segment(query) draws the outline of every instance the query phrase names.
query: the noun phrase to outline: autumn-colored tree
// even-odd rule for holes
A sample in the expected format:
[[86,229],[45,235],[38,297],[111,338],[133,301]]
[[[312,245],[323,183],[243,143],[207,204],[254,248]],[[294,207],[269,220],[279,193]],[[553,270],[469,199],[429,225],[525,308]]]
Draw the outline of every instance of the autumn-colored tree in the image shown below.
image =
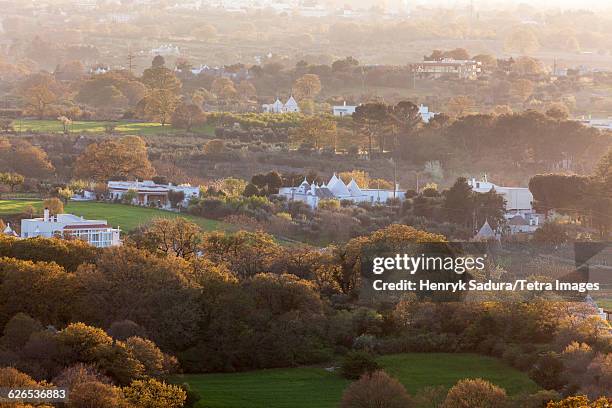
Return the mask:
[[505,390],[487,381],[478,378],[476,379],[467,379],[461,380],[450,389],[444,403],[444,408],[496,408],[504,405],[507,399]]
[[166,373],[165,361],[166,357],[162,351],[157,346],[154,342],[140,337],[129,337],[126,342],[127,347],[134,357],[142,363],[144,367],[144,373],[149,376],[159,377]]
[[10,191],[13,192],[16,186],[23,184],[24,180],[23,176],[17,173],[0,173],[0,184],[8,185],[10,187]]
[[139,136],[126,136],[119,139],[111,139],[89,145],[81,155],[77,158],[75,168],[75,173],[80,177],[93,179],[99,181],[105,181],[114,176],[120,176],[132,178],[137,177],[143,179],[149,178],[154,174],[154,170],[148,159],[145,142]]
[[118,387],[102,382],[93,380],[80,382],[74,385],[70,391],[68,407],[73,408],[128,408],[130,406],[123,396],[122,390]]
[[219,77],[214,80],[211,86],[211,91],[216,95],[218,99],[226,101],[233,100],[237,95],[237,91],[232,80],[228,78],[224,77]]
[[141,80],[150,90],[163,90],[168,91],[175,95],[180,91],[182,85],[180,80],[176,76],[173,71],[163,66],[159,66],[146,69],[143,73]]
[[131,407],[138,408],[182,408],[187,397],[186,392],[180,387],[175,385],[171,385],[152,379],[147,380],[141,380],[132,382],[129,386],[123,388],[123,392]]
[[124,342],[115,342],[104,330],[80,323],[72,323],[56,334],[59,343],[67,352],[64,362],[70,364],[77,362],[98,365],[104,373],[112,377],[122,384],[127,384],[134,379],[141,378],[144,372],[144,366],[131,352]]
[[7,388],[40,388],[39,384],[33,379],[29,376],[12,367],[0,367],[0,387]]
[[336,145],[336,135],[337,137],[336,123],[331,117],[323,116],[313,116],[303,119],[296,133],[296,139],[301,142],[314,145],[315,149],[318,149],[324,146],[331,146],[335,151]]
[[497,59],[494,55],[488,54],[479,54],[472,57],[472,60],[476,61],[481,63],[483,71],[487,72],[491,72],[495,70],[498,66]]
[[27,177],[45,179],[50,178],[55,169],[51,163],[45,151],[25,140],[14,140],[10,142],[0,140],[0,170],[8,171],[17,173]]
[[0,255],[23,260],[53,262],[58,264],[67,270],[72,272],[76,270],[79,265],[85,263],[92,263],[98,254],[99,250],[86,242],[81,240],[67,240],[51,238],[37,237],[24,240],[0,239]]
[[201,241],[201,230],[198,225],[181,217],[176,217],[172,218],[156,218],[139,233],[135,234],[133,239],[139,247],[148,249],[153,252],[158,252],[167,255],[172,255],[184,258],[190,258],[194,256]]
[[112,71],[107,73],[96,75],[81,84],[76,97],[76,101],[83,103],[96,108],[104,108],[123,107],[127,105],[135,105],[145,96],[146,86],[131,75],[118,71]]
[[63,202],[59,199],[55,197],[50,198],[46,199],[43,202],[43,208],[48,209],[51,215],[56,215],[64,213],[64,207]]
[[344,391],[340,405],[341,408],[355,408],[374,407],[397,408],[410,408],[415,407],[412,399],[402,384],[398,381],[387,374],[383,371],[376,371],[376,372],[362,376],[359,380],[353,383]]
[[351,170],[353,171],[339,172],[338,177],[347,185],[351,180],[355,180],[358,185],[363,188],[369,188],[370,182],[370,178],[368,173],[362,170]]
[[474,105],[474,101],[471,97],[467,96],[453,96],[447,103],[447,112],[456,117],[460,117],[463,116],[471,111]]
[[5,326],[3,332],[0,342],[1,344],[9,349],[14,350],[22,348],[26,343],[32,334],[42,330],[42,324],[37,320],[32,318],[24,313],[18,313],[10,319]]
[[208,155],[213,155],[222,153],[225,149],[225,143],[223,140],[219,139],[214,139],[209,141],[208,141],[204,147],[204,153]]
[[144,116],[150,120],[156,120],[163,126],[170,121],[173,114],[179,102],[179,99],[175,93],[169,90],[163,89],[154,89],[149,91],[143,100],[144,104],[143,106]]
[[294,82],[292,90],[294,96],[298,99],[308,99],[313,100],[320,92],[322,87],[320,79],[318,75],[314,74],[305,74]]
[[243,80],[236,86],[236,90],[241,99],[245,100],[249,100],[254,97],[257,96],[257,91],[255,87],[251,82],[244,80]]
[[201,125],[205,122],[206,118],[203,111],[199,106],[195,104],[191,104],[183,102],[177,106],[172,115],[171,120],[172,125],[177,128],[182,128],[188,131],[192,130],[192,127]]
[[127,319],[137,322],[145,329],[149,339],[153,340],[163,348],[178,349],[194,342],[197,333],[199,308],[195,304],[198,292],[193,289],[197,287],[194,267],[182,258],[171,256],[166,257],[154,256],[149,252],[128,245],[106,249],[97,259],[94,265],[82,265],[77,276],[82,289],[82,296],[77,300],[80,320],[97,322],[105,327],[116,321]]
[[512,67],[512,71],[522,75],[535,75],[544,72],[542,62],[532,57],[522,56],[517,58]]
[[361,280],[361,267],[366,255],[375,251],[379,253],[388,251],[389,253],[405,251],[408,245],[418,243],[437,243],[447,241],[444,236],[419,230],[410,226],[393,224],[385,228],[380,229],[367,236],[363,236],[351,239],[346,244],[338,246],[330,246],[327,252],[331,254],[328,262],[322,264],[318,271],[319,280],[323,279],[327,281],[326,285],[337,288],[342,293],[353,296],[357,294]]
[[532,29],[523,25],[512,30],[506,38],[505,41],[504,46],[507,51],[519,52],[524,55],[532,53],[538,50],[540,46],[538,39]]
[[178,94],[182,85],[180,81],[176,76],[174,72],[163,66],[158,66],[144,70],[141,80],[147,87],[147,92],[141,103],[144,116],[150,119],[157,120],[164,126],[170,120],[171,116],[179,102]]
[[534,90],[534,85],[530,80],[524,79],[519,79],[512,83],[512,92],[522,101],[524,101],[531,96]]
[[545,408],[605,408],[609,407],[612,403],[612,399],[606,397],[602,397],[595,400],[590,400],[587,396],[583,395],[578,395],[574,396],[570,396],[560,401],[549,401]]
[[240,231],[236,233],[212,232],[204,235],[203,241],[201,246],[204,256],[214,262],[227,264],[230,270],[234,272],[239,278],[246,278],[262,272],[268,271],[271,265],[281,252],[281,248],[274,241],[273,237],[263,232],[254,232]]
[[26,106],[27,110],[42,120],[48,112],[48,108],[59,100],[62,94],[62,88],[50,74],[42,73],[30,75],[19,87],[19,92],[23,99]]
[[67,323],[73,311],[74,305],[66,303],[60,299],[74,298],[76,294],[74,275],[65,271],[62,267],[54,263],[24,261],[11,258],[0,258],[0,265],[0,322],[0,326],[4,326],[9,319],[19,312],[34,316],[44,324],[52,324],[60,326]]
[[73,352],[77,354],[77,358],[84,362],[90,362],[94,361],[101,348],[112,345],[112,338],[105,333],[103,329],[88,326],[83,323],[74,323],[69,325],[64,329],[58,333],[58,337],[61,343],[70,348]]

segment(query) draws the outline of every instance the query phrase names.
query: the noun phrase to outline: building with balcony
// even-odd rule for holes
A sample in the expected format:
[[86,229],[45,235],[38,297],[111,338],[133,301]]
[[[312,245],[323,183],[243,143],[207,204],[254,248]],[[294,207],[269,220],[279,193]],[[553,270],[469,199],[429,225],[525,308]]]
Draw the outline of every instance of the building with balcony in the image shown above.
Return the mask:
[[91,220],[71,214],[64,214],[50,215],[49,210],[45,208],[43,218],[21,219],[21,238],[27,238],[44,237],[49,238],[53,237],[69,239],[81,239],[96,247],[102,248],[120,245],[120,229],[109,226],[106,220]]

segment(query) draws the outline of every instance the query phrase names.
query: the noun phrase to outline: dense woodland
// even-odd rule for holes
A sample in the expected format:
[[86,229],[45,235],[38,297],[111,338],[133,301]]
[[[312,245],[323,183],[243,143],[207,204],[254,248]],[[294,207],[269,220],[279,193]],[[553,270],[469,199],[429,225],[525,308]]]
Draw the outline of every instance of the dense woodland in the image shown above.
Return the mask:
[[[196,226],[179,218],[172,220],[161,219],[133,235],[124,247],[98,250],[80,242],[38,238],[20,241],[5,237],[1,242],[0,279],[1,365],[14,367],[37,381],[50,381],[94,393],[99,390],[99,398],[129,398],[134,387],[170,387],[168,395],[184,400],[186,391],[162,384],[168,373],[232,371],[328,362],[348,353],[347,376],[359,375],[362,360],[370,353],[392,353],[414,351],[476,352],[496,356],[525,372],[549,393],[531,397],[533,406],[516,400],[517,407],[534,406],[563,395],[583,393],[595,398],[608,392],[610,384],[610,335],[596,317],[580,313],[581,304],[535,298],[530,301],[445,302],[402,296],[393,301],[362,296],[361,287],[360,258],[368,249],[391,250],[413,242],[445,241],[445,237],[398,224],[323,251],[313,249],[278,246],[268,234],[251,232],[201,234]],[[19,375],[3,368],[0,378]],[[542,271],[537,262],[531,266],[534,273]]]

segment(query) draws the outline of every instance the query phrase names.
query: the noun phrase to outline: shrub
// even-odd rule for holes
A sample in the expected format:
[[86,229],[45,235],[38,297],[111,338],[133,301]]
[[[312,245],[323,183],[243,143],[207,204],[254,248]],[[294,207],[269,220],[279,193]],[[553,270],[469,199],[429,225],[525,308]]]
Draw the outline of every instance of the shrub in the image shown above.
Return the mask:
[[369,374],[381,368],[380,367],[371,354],[365,352],[358,351],[354,352],[351,352],[346,355],[341,366],[341,373],[343,377],[350,379],[358,379],[364,374]]
[[69,408],[88,408],[92,407],[101,408],[126,408],[129,406],[124,400],[120,389],[110,384],[106,384],[98,381],[90,381],[76,384],[72,389],[69,395]]
[[164,383],[153,379],[143,381],[134,381],[127,387],[123,389],[126,400],[129,402],[131,407],[138,408],[179,408],[183,407],[187,397],[186,393],[181,387]]
[[0,344],[4,345],[13,350],[15,350],[23,346],[28,340],[30,338],[31,334],[42,330],[42,326],[40,322],[23,313],[18,313],[10,319],[4,328],[4,335],[1,339]]
[[506,402],[506,392],[501,388],[496,386],[485,380],[477,378],[478,379],[465,379],[461,380],[449,390],[444,404],[444,408],[497,408],[503,406]]
[[117,340],[124,341],[131,337],[135,336],[145,338],[146,336],[144,328],[136,323],[130,320],[120,320],[112,323],[107,331],[110,336]]
[[342,408],[356,408],[373,407],[396,408],[410,408],[414,406],[411,398],[401,383],[388,375],[383,371],[375,371],[375,372],[363,375],[360,379],[352,384],[344,391],[340,406]]

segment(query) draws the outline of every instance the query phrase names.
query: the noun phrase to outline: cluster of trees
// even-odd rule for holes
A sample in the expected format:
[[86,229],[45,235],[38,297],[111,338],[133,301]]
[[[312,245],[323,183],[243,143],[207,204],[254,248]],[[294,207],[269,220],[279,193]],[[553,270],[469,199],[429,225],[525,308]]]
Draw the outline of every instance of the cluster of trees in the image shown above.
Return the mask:
[[[53,174],[55,169],[53,165],[50,161],[45,151],[25,140],[0,138],[0,171],[12,174],[5,180],[9,186],[13,187],[19,185],[19,175],[32,178],[46,179]],[[13,185],[14,180],[16,184]]]
[[594,228],[598,233],[600,239],[605,239],[609,236],[612,225],[612,148],[602,157],[591,175],[586,176],[563,174],[546,174],[534,176],[529,183],[529,187],[534,197],[536,207],[546,214],[553,210],[560,214],[567,215],[576,220],[581,222],[587,227]]
[[77,176],[86,179],[105,182],[114,177],[147,179],[154,175],[154,170],[149,160],[145,143],[140,137],[134,136],[125,136],[120,138],[114,138],[88,145],[81,155],[77,158],[74,171]]
[[461,352],[469,351],[495,355],[527,373],[541,386],[569,395],[578,392],[597,398],[609,391],[611,339],[596,319],[580,311],[580,305],[556,301],[506,302],[431,302],[409,297],[382,306],[362,290],[362,258],[373,251],[394,253],[416,242],[444,242],[446,237],[397,224],[325,249],[284,247],[263,232],[204,233],[194,224],[181,218],[159,219],[131,235],[124,246],[97,250],[81,242],[39,238],[25,240],[1,239],[0,250],[0,327],[4,328],[0,355],[3,365],[13,365],[37,380],[58,381],[64,367],[87,364],[111,382],[100,380],[94,386],[117,398],[137,398],[134,388],[153,389],[142,394],[162,392],[183,401],[184,391],[149,381],[176,370],[176,363],[166,353],[176,355],[183,370],[196,372],[240,370],[314,363],[332,360],[335,354],[355,350],[383,353],[430,351]]

